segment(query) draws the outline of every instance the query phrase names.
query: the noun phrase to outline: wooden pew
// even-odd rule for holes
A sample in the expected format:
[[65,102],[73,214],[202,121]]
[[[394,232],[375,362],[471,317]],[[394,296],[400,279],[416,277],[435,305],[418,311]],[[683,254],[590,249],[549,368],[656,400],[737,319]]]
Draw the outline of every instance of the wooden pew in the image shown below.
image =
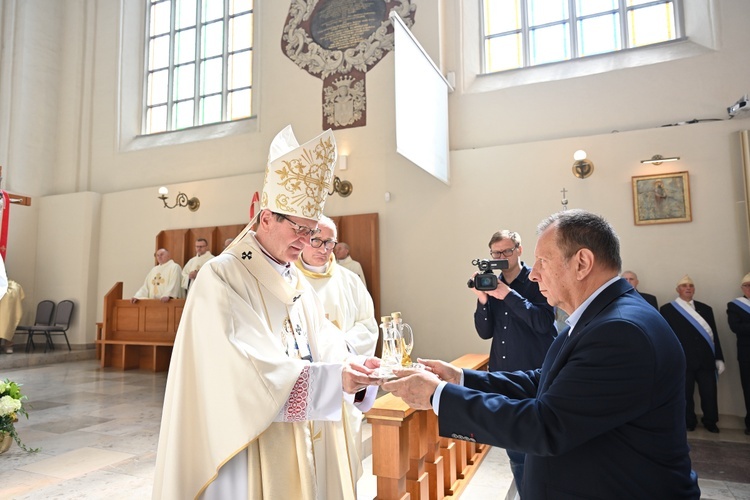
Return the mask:
[[154,372],[167,371],[176,334],[184,305],[185,299],[172,299],[168,302],[164,303],[159,300],[142,299],[134,304],[129,300],[122,300],[123,283],[118,281],[105,296],[101,332],[97,339],[97,344],[101,366],[118,368],[122,370],[137,369],[149,370]]
[[[372,424],[372,459],[373,473],[377,478],[377,500],[440,500],[446,498],[457,498],[466,487],[490,448],[486,445],[439,437],[437,417],[432,410],[418,411],[411,408],[399,398],[389,394],[379,397],[372,409],[366,413],[367,421]],[[487,368],[489,355],[467,354],[453,361],[454,365],[462,368],[482,370]]]

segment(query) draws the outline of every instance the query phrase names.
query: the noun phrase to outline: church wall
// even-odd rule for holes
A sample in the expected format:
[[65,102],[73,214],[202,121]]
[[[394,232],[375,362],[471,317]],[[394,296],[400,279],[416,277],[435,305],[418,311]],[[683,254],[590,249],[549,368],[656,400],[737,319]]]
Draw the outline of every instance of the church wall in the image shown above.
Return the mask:
[[69,298],[75,302],[72,325],[67,335],[71,344],[93,344],[94,338],[90,333],[97,316],[97,307],[102,307],[91,292],[95,287],[99,261],[99,243],[101,194],[89,192],[83,192],[75,194],[50,196],[39,199],[39,213],[38,242],[36,257],[36,271],[35,294],[38,300],[49,299],[58,303]]
[[[638,272],[643,290],[656,294],[662,304],[673,297],[674,283],[687,271],[696,282],[697,298],[713,306],[728,364],[720,384],[720,412],[739,416],[739,385],[733,335],[729,332],[724,311],[726,302],[739,293],[737,281],[750,269],[743,216],[738,131],[750,127],[750,121],[740,119],[663,128],[658,125],[696,118],[725,117],[725,108],[748,90],[749,72],[743,65],[749,34],[741,25],[749,7],[741,0],[721,2],[721,49],[698,58],[576,79],[479,94],[451,94],[451,186],[436,181],[395,153],[392,54],[367,74],[368,126],[335,132],[340,151],[349,154],[349,170],[336,173],[355,185],[351,197],[329,196],[327,214],[380,213],[382,311],[401,310],[417,332],[416,355],[450,358],[467,351],[486,352],[490,346],[473,332],[474,299],[464,284],[474,269],[469,260],[486,256],[488,236],[501,227],[513,227],[524,236],[524,260],[532,261],[536,223],[560,207],[561,188],[568,189],[569,206],[590,209],[608,217],[622,237],[624,265]],[[261,95],[257,132],[191,143],[138,150],[123,150],[119,141],[118,96],[123,93],[119,43],[129,37],[122,30],[118,1],[72,2],[64,18],[65,41],[82,45],[88,37],[74,34],[81,24],[94,40],[90,57],[81,49],[66,48],[66,60],[80,71],[64,70],[62,83],[51,76],[44,82],[53,92],[83,87],[78,120],[47,113],[39,134],[44,138],[60,134],[76,144],[43,151],[52,158],[35,159],[20,190],[35,196],[35,204],[11,230],[17,248],[8,258],[34,288],[33,305],[46,293],[77,295],[88,311],[79,316],[76,343],[93,343],[96,319],[100,321],[102,297],[116,281],[124,281],[124,294],[132,296],[153,264],[154,238],[161,229],[230,224],[246,221],[250,196],[261,187],[268,146],[279,129],[291,122],[300,141],[321,133],[321,81],[300,70],[280,52],[280,37],[289,2],[259,2],[257,86]],[[695,220],[690,223],[634,227],[632,220],[631,175],[689,170]],[[447,40],[438,38],[438,24],[450,19],[459,1],[419,2],[414,32],[427,50],[445,70],[454,70],[460,44],[455,26],[446,26]],[[48,242],[48,233],[79,234],[81,224],[92,225],[72,247],[89,260],[72,266],[81,274],[72,277],[66,253]],[[168,185],[171,201],[179,190],[201,199],[200,211],[166,210],[156,196],[159,185]],[[582,181],[571,174],[572,152],[583,147],[597,166],[593,176]],[[682,156],[681,162],[650,168],[638,162],[656,154]],[[46,181],[30,182],[55,168],[61,162],[64,174],[55,177],[54,191],[46,189]],[[22,99],[20,114],[45,113],[16,85]],[[55,57],[48,49],[21,50],[16,43],[17,58]],[[13,144],[31,145],[13,132]],[[42,289],[40,275],[55,285]],[[71,164],[78,182],[68,183]],[[71,128],[80,132],[75,139],[69,138]]]

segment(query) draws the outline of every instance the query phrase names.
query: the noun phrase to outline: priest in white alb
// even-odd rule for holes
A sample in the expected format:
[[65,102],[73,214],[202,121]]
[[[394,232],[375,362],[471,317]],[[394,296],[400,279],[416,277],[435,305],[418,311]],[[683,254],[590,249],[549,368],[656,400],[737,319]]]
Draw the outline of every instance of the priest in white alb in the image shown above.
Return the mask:
[[[337,243],[337,229],[335,223],[328,217],[322,216],[318,222],[319,234],[311,239],[310,245],[305,247],[296,263],[299,270],[311,284],[323,304],[327,318],[331,321],[343,332],[350,351],[361,355],[372,356],[375,351],[378,338],[378,325],[375,319],[373,301],[361,279],[354,273],[338,265],[333,253]],[[361,476],[363,454],[361,436],[362,412],[353,405],[347,405],[346,414],[352,434],[347,441],[351,465],[356,479]]]
[[141,299],[158,299],[163,302],[167,302],[172,298],[183,298],[184,296],[181,284],[181,267],[171,259],[170,253],[165,249],[161,247],[155,254],[158,264],[149,271],[141,288],[136,292],[131,300],[134,303]]
[[193,284],[183,312],[170,364],[157,455],[153,499],[252,499],[355,500],[354,481],[347,452],[347,423],[341,410],[357,398],[364,410],[373,404],[379,381],[373,374],[379,360],[349,353],[342,332],[326,319],[323,306],[305,278],[300,277],[293,263],[318,230],[317,226],[332,179],[337,149],[331,130],[299,147],[289,126],[277,135],[271,146],[258,215],[223,253],[204,265]]
[[209,260],[214,257],[208,249],[208,241],[204,238],[198,238],[195,243],[196,255],[189,260],[182,269],[182,278],[181,285],[187,295],[192,283],[195,279],[200,268]]
[[362,265],[351,257],[350,252],[350,246],[346,243],[342,242],[336,246],[334,254],[337,260],[338,265],[347,269],[356,274],[366,286],[366,280]]

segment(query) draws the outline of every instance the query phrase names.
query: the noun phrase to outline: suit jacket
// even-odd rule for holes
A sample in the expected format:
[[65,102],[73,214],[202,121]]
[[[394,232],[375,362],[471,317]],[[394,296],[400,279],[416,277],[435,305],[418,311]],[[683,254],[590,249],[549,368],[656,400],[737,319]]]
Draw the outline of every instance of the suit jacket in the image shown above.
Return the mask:
[[662,306],[660,311],[677,336],[684,350],[688,370],[705,369],[715,370],[715,360],[723,360],[723,356],[719,336],[711,307],[706,304],[694,300],[696,312],[707,321],[713,332],[713,336],[715,352],[712,351],[708,343],[703,336],[671,302]]
[[541,369],[524,372],[464,372],[465,386],[446,384],[440,397],[439,429],[442,436],[464,438],[526,453],[523,490],[525,499],[620,498],[626,499],[699,498],[697,479],[691,468],[686,437],[684,385],[685,361],[679,342],[660,314],[646,303],[623,278],[601,292],[584,311],[570,337],[565,329],[553,343]]
[[733,302],[729,302],[727,305],[727,311],[728,321],[731,331],[735,333],[737,337],[738,355],[741,353],[750,353],[750,314]]
[[645,293],[638,291],[639,294],[651,305],[656,309],[659,310],[659,308],[657,300],[655,296],[651,294]]

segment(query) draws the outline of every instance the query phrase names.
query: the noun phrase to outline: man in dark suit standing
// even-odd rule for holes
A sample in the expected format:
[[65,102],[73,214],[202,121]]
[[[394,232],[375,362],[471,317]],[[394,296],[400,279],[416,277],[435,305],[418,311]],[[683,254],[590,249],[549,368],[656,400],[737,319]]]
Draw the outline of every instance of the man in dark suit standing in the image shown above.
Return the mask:
[[737,337],[737,355],[740,371],[740,377],[746,409],[745,424],[745,434],[750,436],[750,272],[742,278],[741,284],[742,296],[738,297],[727,304],[727,313],[729,326],[732,331]]
[[639,282],[637,275],[632,271],[624,271],[621,275],[646,301],[656,309],[659,310],[658,302],[655,296],[651,294],[645,293],[638,290],[638,286]]
[[706,304],[694,300],[695,286],[691,278],[686,275],[678,283],[676,289],[678,296],[675,300],[662,306],[660,311],[677,336],[684,350],[686,362],[685,388],[686,408],[685,414],[687,430],[691,431],[695,429],[697,422],[695,411],[693,394],[697,382],[703,412],[702,423],[709,432],[718,433],[717,378],[724,370],[723,356],[712,308]]
[[691,468],[684,424],[684,357],[680,345],[664,319],[638,296],[631,286],[618,276],[621,266],[618,238],[610,225],[601,217],[578,209],[556,213],[540,224],[532,277],[550,304],[569,313],[567,329],[561,332],[551,346],[541,369],[522,372],[485,372],[462,370],[442,361],[421,360],[431,371],[402,370],[401,378],[382,385],[416,409],[432,409],[438,416],[440,435],[471,440],[527,453],[523,499],[621,498],[699,498],[700,491]]

